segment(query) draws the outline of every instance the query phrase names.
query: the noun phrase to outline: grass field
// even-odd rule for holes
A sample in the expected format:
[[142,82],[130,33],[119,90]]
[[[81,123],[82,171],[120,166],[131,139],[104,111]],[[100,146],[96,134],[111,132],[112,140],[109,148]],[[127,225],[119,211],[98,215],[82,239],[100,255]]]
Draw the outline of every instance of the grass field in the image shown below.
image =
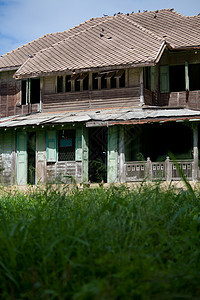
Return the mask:
[[143,186],[133,190],[123,186],[116,187],[112,186],[108,189],[101,188],[80,190],[76,188],[69,191],[67,185],[62,191],[49,187],[32,189],[27,193],[1,191],[0,204],[0,279],[1,299],[109,299],[200,299],[200,191],[194,191],[190,188],[186,191],[175,192],[172,188],[163,191],[158,183],[153,187]]

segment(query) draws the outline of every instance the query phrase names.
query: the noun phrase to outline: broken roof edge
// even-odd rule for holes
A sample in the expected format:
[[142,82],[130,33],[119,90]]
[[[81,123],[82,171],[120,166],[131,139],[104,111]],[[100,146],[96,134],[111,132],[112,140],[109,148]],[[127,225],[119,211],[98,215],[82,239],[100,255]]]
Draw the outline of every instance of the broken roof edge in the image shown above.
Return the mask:
[[17,66],[7,67],[0,68],[0,72],[13,71],[17,71],[20,66],[21,65]]

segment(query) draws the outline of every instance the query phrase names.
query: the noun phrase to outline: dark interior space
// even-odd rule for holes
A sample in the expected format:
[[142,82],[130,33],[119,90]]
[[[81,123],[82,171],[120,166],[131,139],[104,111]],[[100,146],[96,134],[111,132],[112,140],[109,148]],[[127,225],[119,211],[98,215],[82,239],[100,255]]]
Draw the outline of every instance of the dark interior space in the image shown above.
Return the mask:
[[192,129],[185,125],[180,123],[170,122],[171,123],[159,124],[154,124],[148,125],[136,126],[132,128],[126,133],[128,144],[126,144],[126,160],[132,161],[143,160],[147,160],[148,156],[153,162],[160,161],[164,161],[171,152],[177,159],[192,159],[193,139],[193,134]]
[[92,182],[100,182],[103,180],[105,183],[107,180],[107,128],[105,127],[99,127],[95,128],[89,128],[89,180]]
[[22,80],[22,88],[21,86],[22,93],[21,100],[21,104],[24,105],[26,104],[26,100],[27,86],[27,81],[26,80]]
[[27,183],[30,184],[34,185],[35,183],[35,179],[36,161],[36,157],[35,159],[36,153],[35,154],[36,144],[36,133],[34,132],[29,132],[27,136],[27,145],[28,163],[28,168],[27,173],[28,171],[27,178]]
[[176,66],[170,66],[169,68],[169,72],[170,88],[170,92],[174,92],[185,91],[185,66],[183,65],[180,65]]
[[71,92],[71,83],[70,78],[71,80],[71,75],[67,75],[65,78],[65,92]]
[[30,100],[31,104],[40,103],[40,79],[31,79],[31,87]]
[[189,89],[192,91],[196,90],[200,90],[200,64],[190,64],[189,67]]

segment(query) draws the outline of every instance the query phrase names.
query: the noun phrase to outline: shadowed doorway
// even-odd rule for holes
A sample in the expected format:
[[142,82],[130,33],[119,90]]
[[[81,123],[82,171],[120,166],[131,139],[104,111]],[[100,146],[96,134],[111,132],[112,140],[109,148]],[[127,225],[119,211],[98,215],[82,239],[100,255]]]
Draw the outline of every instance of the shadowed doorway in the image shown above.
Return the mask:
[[97,127],[93,128],[89,128],[89,180],[92,182],[100,182],[103,180],[105,183],[107,180],[107,128],[105,127]]

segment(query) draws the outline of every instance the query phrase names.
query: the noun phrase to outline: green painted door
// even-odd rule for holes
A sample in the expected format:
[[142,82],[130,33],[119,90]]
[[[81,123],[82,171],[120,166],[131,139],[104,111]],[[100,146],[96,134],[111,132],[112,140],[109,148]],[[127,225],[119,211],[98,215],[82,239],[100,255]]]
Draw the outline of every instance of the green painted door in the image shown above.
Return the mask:
[[27,136],[26,132],[18,132],[17,135],[17,184],[20,185],[25,185],[27,182]]
[[163,93],[168,93],[169,91],[169,66],[160,66],[160,92]]
[[113,183],[118,181],[118,175],[117,177],[118,171],[118,128],[115,126],[108,128],[108,150],[107,173],[107,182],[109,183]]

